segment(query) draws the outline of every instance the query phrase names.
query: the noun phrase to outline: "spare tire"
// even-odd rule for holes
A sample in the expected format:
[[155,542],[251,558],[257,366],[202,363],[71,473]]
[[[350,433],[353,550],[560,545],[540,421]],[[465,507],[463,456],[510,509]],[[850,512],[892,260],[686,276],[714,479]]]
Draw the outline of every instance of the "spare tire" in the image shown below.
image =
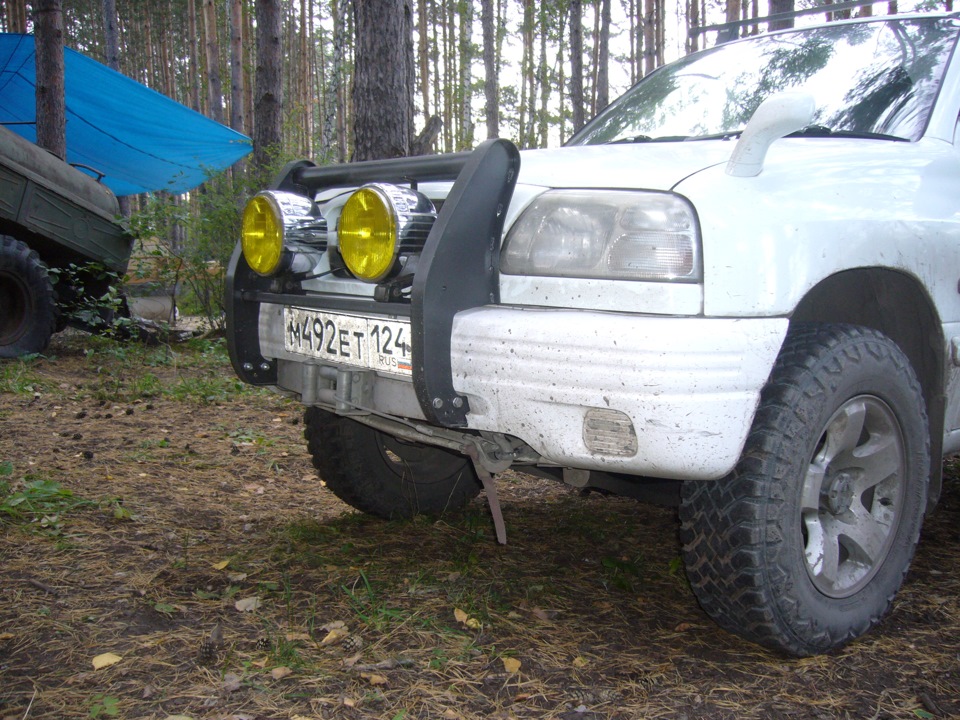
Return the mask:
[[0,317],[0,357],[7,358],[42,352],[47,346],[50,338],[57,326],[58,316],[56,297],[47,267],[36,252],[20,241],[10,236],[0,235],[0,308],[4,309]]

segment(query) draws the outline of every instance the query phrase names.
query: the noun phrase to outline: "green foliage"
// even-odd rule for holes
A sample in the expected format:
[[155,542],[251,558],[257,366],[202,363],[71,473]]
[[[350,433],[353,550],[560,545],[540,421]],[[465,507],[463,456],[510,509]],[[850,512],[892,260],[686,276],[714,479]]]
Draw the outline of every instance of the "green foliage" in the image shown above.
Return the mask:
[[[132,513],[116,498],[103,498],[99,502],[77,497],[72,491],[51,480],[27,475],[19,485],[19,489],[11,490],[10,482],[0,479],[0,522],[7,521],[13,523],[28,523],[51,535],[60,535],[62,518],[69,511],[82,507],[96,507],[109,510],[114,520],[123,521],[132,519]],[[10,477],[13,472],[13,465],[4,461],[0,466],[0,477]]]
[[148,280],[177,290],[177,304],[183,314],[202,316],[215,330],[222,330],[224,325],[225,270],[240,235],[241,215],[246,199],[265,187],[286,158],[282,158],[273,166],[262,173],[246,172],[223,173],[209,178],[199,192],[192,193],[189,199],[164,193],[152,194],[143,208],[130,218],[131,230],[142,248],[131,263],[131,278],[142,281]]
[[77,498],[69,489],[61,487],[59,483],[45,479],[33,479],[26,483],[23,488],[8,495],[0,503],[0,514],[18,520],[48,517],[82,506],[96,504],[89,501]]
[[58,290],[61,310],[67,323],[83,327],[95,333],[112,337],[123,337],[129,334],[134,324],[124,310],[124,280],[119,274],[96,262],[88,262],[79,265],[74,263],[61,267],[50,267],[51,279]]
[[43,382],[34,369],[34,365],[41,356],[31,355],[16,359],[0,362],[0,392],[22,395],[30,395],[42,389]]
[[115,697],[102,694],[98,694],[93,696],[89,712],[89,717],[93,718],[108,717],[115,717],[119,715],[119,699]]

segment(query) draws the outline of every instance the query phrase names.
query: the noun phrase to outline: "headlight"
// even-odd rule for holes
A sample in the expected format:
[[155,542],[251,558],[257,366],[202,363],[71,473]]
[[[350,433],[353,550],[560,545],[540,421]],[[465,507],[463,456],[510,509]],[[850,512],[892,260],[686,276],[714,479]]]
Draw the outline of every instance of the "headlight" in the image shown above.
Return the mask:
[[257,273],[268,276],[290,267],[292,256],[287,250],[291,241],[315,245],[318,241],[325,242],[326,229],[324,219],[315,214],[312,201],[308,198],[287,192],[275,191],[265,191],[254,196],[247,204],[243,213],[241,243],[244,256],[249,266]]
[[554,190],[542,194],[525,210],[509,232],[501,254],[501,270],[504,274],[659,281],[697,282],[702,279],[698,223],[692,206],[682,197],[668,193],[596,190]]
[[428,198],[415,190],[387,184],[374,184],[359,188],[344,204],[339,218],[338,239],[340,254],[349,271],[360,279],[369,282],[379,282],[397,268],[401,249],[406,238],[423,241],[436,216],[434,206]]

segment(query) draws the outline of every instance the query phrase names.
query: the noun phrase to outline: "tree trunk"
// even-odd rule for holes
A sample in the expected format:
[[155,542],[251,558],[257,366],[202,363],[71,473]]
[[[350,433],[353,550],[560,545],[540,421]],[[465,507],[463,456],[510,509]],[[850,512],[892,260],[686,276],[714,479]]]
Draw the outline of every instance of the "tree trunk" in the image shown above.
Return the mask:
[[458,53],[459,57],[459,80],[460,96],[459,108],[461,131],[457,151],[472,147],[474,135],[472,111],[472,70],[473,50],[472,35],[474,16],[473,0],[461,0],[459,4],[460,29]]
[[496,41],[494,0],[481,0],[481,15],[483,46],[483,56],[485,76],[484,85],[486,133],[488,139],[499,137],[499,92],[496,59]]
[[220,68],[220,50],[216,8],[214,0],[202,0],[204,27],[204,39],[207,67],[208,115],[218,122],[224,123],[222,82]]
[[103,20],[104,26],[105,64],[113,70],[120,71],[119,58],[119,40],[117,22],[116,0],[103,0]]
[[[354,113],[354,161],[408,156],[413,132],[410,124],[412,97],[412,88],[409,83],[409,69],[412,63],[412,45],[405,35],[412,30],[411,7],[403,0],[353,0],[355,30],[355,67],[352,97]],[[399,32],[384,32],[384,28],[393,28]]]
[[547,56],[547,44],[549,31],[548,3],[541,3],[539,10],[540,36],[537,81],[539,85],[539,107],[537,113],[537,146],[543,148],[547,147],[549,138],[548,117],[548,104],[550,91],[549,80],[549,64]]
[[18,33],[22,34],[27,32],[27,12],[25,0],[6,0],[7,20],[7,31],[11,33]]
[[188,60],[190,76],[188,90],[190,107],[199,113],[201,108],[200,102],[199,80],[199,56],[198,33],[195,0],[187,0],[188,42]]
[[522,148],[532,147],[534,134],[532,130],[534,124],[533,120],[536,103],[536,98],[534,88],[534,13],[535,9],[533,0],[523,0],[522,46],[523,44],[521,67],[521,88],[518,138]]
[[231,114],[230,127],[241,133],[245,132],[243,89],[243,31],[242,0],[228,0],[228,10],[231,33],[230,38],[231,97],[231,103],[230,108]]
[[[656,48],[655,44],[656,34],[656,0],[644,0],[643,46],[644,66],[644,75],[651,73],[656,67]],[[732,3],[736,3],[737,0],[728,0]]]
[[[769,11],[771,15],[779,13],[790,12],[794,10],[794,0],[769,0]],[[768,26],[768,30],[777,30],[791,28],[794,26],[794,21],[791,17],[786,19],[776,20],[769,22]]]
[[597,79],[597,100],[595,110],[597,114],[609,104],[609,50],[611,15],[611,0],[602,0],[599,37],[598,42]]
[[430,118],[430,76],[429,53],[430,42],[429,38],[427,0],[418,0],[418,61],[420,76],[420,85],[422,108],[424,118]]
[[[119,40],[116,5],[116,0],[103,0],[103,17],[104,33],[105,55],[106,65],[116,71],[120,72],[119,51]],[[131,212],[129,196],[118,197],[119,212],[125,217],[130,217]]]
[[66,157],[63,34],[62,0],[37,0],[35,7],[36,101],[36,124],[37,144],[64,161]]
[[281,13],[280,0],[255,0],[257,61],[254,109],[253,156],[254,165],[260,170],[267,169],[281,145],[282,75],[281,60]]
[[699,5],[699,0],[689,0],[688,4],[687,21],[686,27],[688,32],[686,43],[686,50],[688,53],[697,51],[699,48],[699,41],[700,35],[691,33],[691,30],[699,28],[700,24]]
[[583,46],[582,5],[581,0],[570,0],[570,60],[571,66],[570,89],[570,99],[574,132],[579,131],[585,124],[584,98],[583,87]]

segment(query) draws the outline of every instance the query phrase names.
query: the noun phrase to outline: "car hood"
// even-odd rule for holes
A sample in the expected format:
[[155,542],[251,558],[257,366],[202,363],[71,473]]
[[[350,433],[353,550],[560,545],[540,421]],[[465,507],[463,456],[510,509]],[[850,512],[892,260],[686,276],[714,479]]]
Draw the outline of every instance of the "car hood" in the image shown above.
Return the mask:
[[701,170],[728,160],[736,144],[735,140],[705,140],[699,141],[643,143],[566,147],[558,149],[525,151],[521,153],[520,171],[518,180],[519,184],[556,188],[572,187],[581,188],[625,188],[669,190],[684,179]]

